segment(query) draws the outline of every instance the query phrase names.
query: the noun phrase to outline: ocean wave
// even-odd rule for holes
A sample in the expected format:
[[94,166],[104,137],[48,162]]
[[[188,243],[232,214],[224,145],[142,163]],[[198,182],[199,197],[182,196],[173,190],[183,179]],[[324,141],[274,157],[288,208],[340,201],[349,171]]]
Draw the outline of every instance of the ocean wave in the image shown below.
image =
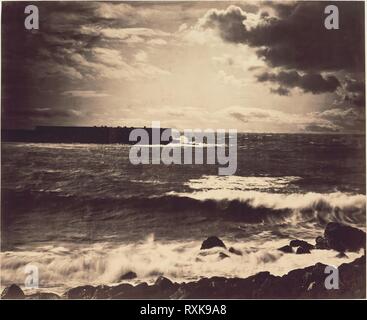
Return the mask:
[[289,222],[295,223],[306,220],[324,223],[332,221],[337,221],[345,223],[365,223],[366,199],[365,195],[357,194],[351,194],[339,192],[329,193],[313,193],[315,192],[286,194],[278,193],[270,193],[255,191],[230,190],[229,192],[223,192],[223,190],[208,190],[189,193],[179,193],[169,192],[170,197],[181,197],[195,200],[200,204],[208,205],[208,209],[216,209],[241,216],[245,219],[259,219],[263,221],[268,217],[271,221],[275,221],[270,218],[288,218]]
[[224,176],[204,175],[198,179],[190,179],[185,185],[191,189],[196,190],[220,190],[223,192],[228,192],[234,190],[239,190],[246,191],[244,190],[263,191],[274,191],[289,190],[290,186],[294,183],[302,179],[301,177],[295,176],[268,177],[264,176]]
[[[40,287],[46,289],[53,289],[57,292],[62,292],[71,287],[88,284],[96,285],[101,284],[116,284],[121,282],[120,277],[130,271],[137,273],[137,278],[132,280],[122,280],[134,284],[145,281],[152,284],[160,274],[174,281],[180,282],[197,280],[203,277],[219,276],[244,278],[262,271],[269,271],[275,275],[282,275],[293,269],[305,267],[320,262],[337,266],[342,263],[351,261],[358,257],[360,253],[348,253],[348,257],[342,258],[336,258],[337,252],[330,250],[314,250],[308,255],[287,255],[275,249],[286,244],[289,240],[274,240],[262,242],[255,241],[235,242],[224,239],[227,246],[231,246],[242,252],[242,256],[229,253],[226,249],[218,248],[202,251],[200,249],[201,241],[181,241],[162,242],[154,240],[154,235],[149,235],[146,239],[138,243],[128,244],[95,243],[90,245],[58,244],[19,248],[15,251],[1,252],[1,282],[3,286],[13,283],[24,284],[25,276],[25,267],[30,264],[38,267],[38,272]],[[222,251],[229,257],[224,259],[219,258]]]
[[[136,219],[140,216],[167,214],[178,216],[182,215],[189,216],[202,216],[209,219],[225,219],[253,223],[267,223],[274,224],[287,222],[292,225],[302,222],[315,222],[323,225],[331,221],[335,221],[350,224],[365,225],[366,197],[361,194],[352,194],[340,192],[328,193],[293,193],[289,194],[252,191],[233,190],[226,192],[222,190],[209,190],[193,192],[171,192],[158,196],[136,195],[138,196],[100,197],[65,195],[60,192],[30,192],[12,191],[7,193],[3,191],[13,209],[17,206],[23,206],[27,203],[27,211],[34,209],[50,214],[59,209],[63,212],[70,212],[74,215],[88,208],[88,212],[97,220],[115,219],[124,215],[124,209],[128,209],[129,214],[134,213]],[[3,211],[5,215],[11,209]]]

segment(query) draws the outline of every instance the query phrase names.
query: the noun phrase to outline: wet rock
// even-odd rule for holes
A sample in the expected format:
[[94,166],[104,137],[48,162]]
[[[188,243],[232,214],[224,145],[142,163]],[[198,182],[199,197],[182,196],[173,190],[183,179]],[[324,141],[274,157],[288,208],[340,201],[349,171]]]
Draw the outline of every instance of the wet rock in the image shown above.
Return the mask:
[[98,286],[97,286],[93,296],[93,299],[109,299],[111,294],[111,287],[110,287],[106,285],[100,285]]
[[201,246],[200,250],[210,249],[215,247],[219,247],[226,248],[226,247],[222,240],[215,236],[212,236],[203,241],[203,242]]
[[139,290],[143,290],[148,288],[150,286],[145,282],[141,282],[143,283],[140,283],[134,287],[132,288]]
[[320,236],[319,236],[316,238],[316,242],[315,249],[326,250],[326,249],[330,249],[328,245],[328,243],[327,241],[324,237]]
[[230,247],[228,251],[233,254],[237,255],[242,256],[242,252],[241,251],[236,249],[232,247]]
[[178,283],[174,283],[170,280],[162,276],[156,280],[156,281],[154,285],[149,288],[150,289],[150,293],[148,297],[146,298],[161,299],[167,299],[177,291],[180,285]]
[[285,246],[278,248],[278,250],[283,252],[286,253],[293,253],[293,249],[292,248],[290,245],[285,245]]
[[300,247],[298,247],[296,251],[296,254],[310,254],[311,252],[308,248]]
[[10,286],[6,287],[3,291],[1,295],[1,299],[24,299],[25,297],[25,295],[21,288],[19,286],[15,284],[11,284]]
[[327,224],[324,232],[324,236],[330,248],[340,252],[351,251],[358,251],[362,248],[366,248],[366,233],[359,229],[339,223],[335,222],[331,222]]
[[[133,297],[134,286],[130,285],[132,284],[123,283],[116,286],[110,287],[108,291],[106,289],[104,293],[102,287],[101,290],[100,295],[106,294],[109,298],[114,299],[120,299],[129,298]],[[97,296],[95,297],[98,298]],[[97,295],[97,291],[96,294]]]
[[85,285],[87,286],[81,286],[73,288],[69,290],[65,293],[65,298],[70,299],[90,299],[94,296],[96,289],[97,288],[90,285]]
[[222,252],[220,252],[219,255],[219,259],[224,260],[222,259],[228,258],[230,257],[226,254]]
[[137,274],[134,272],[130,271],[122,275],[119,279],[120,281],[125,280],[129,280],[133,279],[137,277]]
[[37,293],[36,293],[29,295],[26,296],[26,299],[33,300],[39,300],[37,299],[44,300],[55,300],[60,299],[62,298],[58,295],[54,293],[46,292],[39,292]]
[[314,249],[314,246],[303,240],[294,239],[296,240],[291,240],[289,245],[292,247],[301,247],[307,250],[311,250]]
[[160,276],[160,278],[159,276],[154,284],[154,286],[155,286],[163,290],[170,289],[173,285],[172,281],[167,278]]
[[[261,272],[245,279],[220,277],[204,278],[199,280],[186,283],[177,284],[164,277],[159,277],[154,285],[150,286],[146,283],[142,283],[134,287],[129,284],[121,284],[115,287],[100,286],[96,288],[92,287],[95,291],[94,298],[98,298],[96,292],[101,291],[100,297],[115,299],[225,299],[258,299],[271,298],[284,299],[288,298],[297,299],[331,299],[350,298],[361,299],[365,298],[366,292],[366,257],[364,256],[350,263],[345,263],[339,266],[339,290],[328,290],[325,286],[325,280],[328,275],[325,271],[326,265],[320,263],[301,269],[292,270],[288,274],[281,276],[275,276],[267,272]],[[73,289],[68,291],[70,297],[74,296],[87,296],[86,293],[91,291],[87,286],[82,287],[78,287],[76,292],[72,295]]]

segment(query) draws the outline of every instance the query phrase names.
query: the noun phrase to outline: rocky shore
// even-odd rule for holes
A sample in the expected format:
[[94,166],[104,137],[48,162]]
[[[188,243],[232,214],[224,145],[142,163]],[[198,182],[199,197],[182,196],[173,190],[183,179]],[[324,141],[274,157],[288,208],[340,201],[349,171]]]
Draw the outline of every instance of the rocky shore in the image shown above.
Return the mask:
[[[4,289],[1,298],[6,299],[197,299],[201,298],[216,299],[258,299],[273,298],[277,299],[286,298],[298,299],[359,298],[366,298],[366,254],[350,263],[344,263],[338,267],[339,289],[326,289],[325,280],[330,274],[326,271],[327,266],[321,263],[301,269],[292,270],[288,274],[281,276],[275,276],[267,272],[262,272],[244,279],[219,277],[203,278],[197,281],[182,283],[175,283],[164,277],[160,276],[152,286],[144,282],[134,286],[127,283],[122,283],[116,286],[108,286],[104,285],[96,286],[86,285],[70,289],[61,296],[51,293],[37,293],[26,296],[19,286],[14,284]],[[337,250],[341,256],[350,251],[357,251],[366,246],[366,234],[358,229],[336,223],[330,223],[326,226],[324,237],[317,237],[315,245],[297,239],[291,240],[289,245],[278,249],[290,254],[306,254],[313,250]],[[218,237],[210,237],[203,242],[201,250],[207,250],[213,247],[219,247],[226,248],[225,244]],[[229,248],[228,252],[235,254],[243,254],[233,248]]]

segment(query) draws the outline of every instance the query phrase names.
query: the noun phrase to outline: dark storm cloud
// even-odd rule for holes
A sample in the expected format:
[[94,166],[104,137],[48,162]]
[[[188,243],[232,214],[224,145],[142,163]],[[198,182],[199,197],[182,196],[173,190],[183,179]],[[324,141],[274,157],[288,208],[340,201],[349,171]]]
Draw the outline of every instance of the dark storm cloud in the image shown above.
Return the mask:
[[346,89],[350,92],[360,92],[364,91],[365,87],[364,83],[361,81],[359,81],[351,79],[347,79],[346,82]]
[[340,84],[337,78],[333,76],[322,77],[320,74],[310,73],[302,75],[295,71],[285,72],[287,71],[282,71],[276,74],[276,73],[265,72],[257,76],[258,82],[274,82],[280,84],[281,88],[272,91],[281,95],[286,95],[290,92],[288,92],[283,89],[288,88],[295,88],[297,87],[301,89],[305,92],[309,92],[315,94],[327,92],[334,92],[340,85]]
[[319,71],[324,70],[337,70],[344,69],[352,71],[364,69],[364,2],[338,2],[340,26],[340,30],[327,30],[324,26],[325,15],[324,10],[327,5],[332,3],[324,2],[297,2],[291,6],[282,4],[271,4],[280,13],[278,17],[270,17],[266,15],[260,15],[257,25],[251,28],[244,26],[249,18],[247,13],[238,7],[231,6],[226,10],[210,10],[201,23],[202,28],[216,28],[224,41],[235,43],[243,43],[253,47],[259,47],[257,54],[264,59],[269,65],[291,69]]
[[352,103],[350,104],[358,107],[362,107],[365,106],[365,85],[364,81],[347,78],[345,82],[345,86],[344,101],[347,102]]
[[[215,29],[224,41],[236,44],[245,44],[256,49],[257,56],[264,60],[269,67],[276,67],[282,71],[276,74],[267,72],[258,77],[258,81],[267,81],[280,84],[277,88],[272,88],[271,92],[280,95],[290,95],[289,89],[297,87],[306,92],[317,94],[327,92],[335,92],[340,86],[340,82],[337,77],[338,72],[352,76],[357,73],[364,73],[364,3],[355,1],[338,1],[337,3],[320,1],[288,2],[273,2],[262,3],[262,8],[256,16],[236,6],[230,6],[225,10],[212,9],[203,17],[198,27]],[[365,106],[364,80],[358,82],[348,83],[344,86],[343,101],[355,106]],[[326,14],[324,13],[325,7],[330,4],[337,5],[339,12],[339,22],[340,28],[336,30],[327,30],[324,25]],[[324,77],[320,74],[326,71],[335,75]],[[269,14],[273,9],[274,15]]]

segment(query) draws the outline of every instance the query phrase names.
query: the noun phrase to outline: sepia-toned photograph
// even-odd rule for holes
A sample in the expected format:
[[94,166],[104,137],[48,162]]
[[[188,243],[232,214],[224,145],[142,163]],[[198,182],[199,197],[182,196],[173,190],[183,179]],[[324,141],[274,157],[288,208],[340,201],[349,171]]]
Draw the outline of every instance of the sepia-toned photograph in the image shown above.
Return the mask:
[[[365,1],[249,1],[1,1],[1,238],[0,287],[1,299],[224,299],[366,299],[366,147],[365,96]],[[141,315],[173,316],[182,310],[156,308],[148,304],[139,311]],[[205,310],[206,314],[226,315],[226,304],[219,304]]]

